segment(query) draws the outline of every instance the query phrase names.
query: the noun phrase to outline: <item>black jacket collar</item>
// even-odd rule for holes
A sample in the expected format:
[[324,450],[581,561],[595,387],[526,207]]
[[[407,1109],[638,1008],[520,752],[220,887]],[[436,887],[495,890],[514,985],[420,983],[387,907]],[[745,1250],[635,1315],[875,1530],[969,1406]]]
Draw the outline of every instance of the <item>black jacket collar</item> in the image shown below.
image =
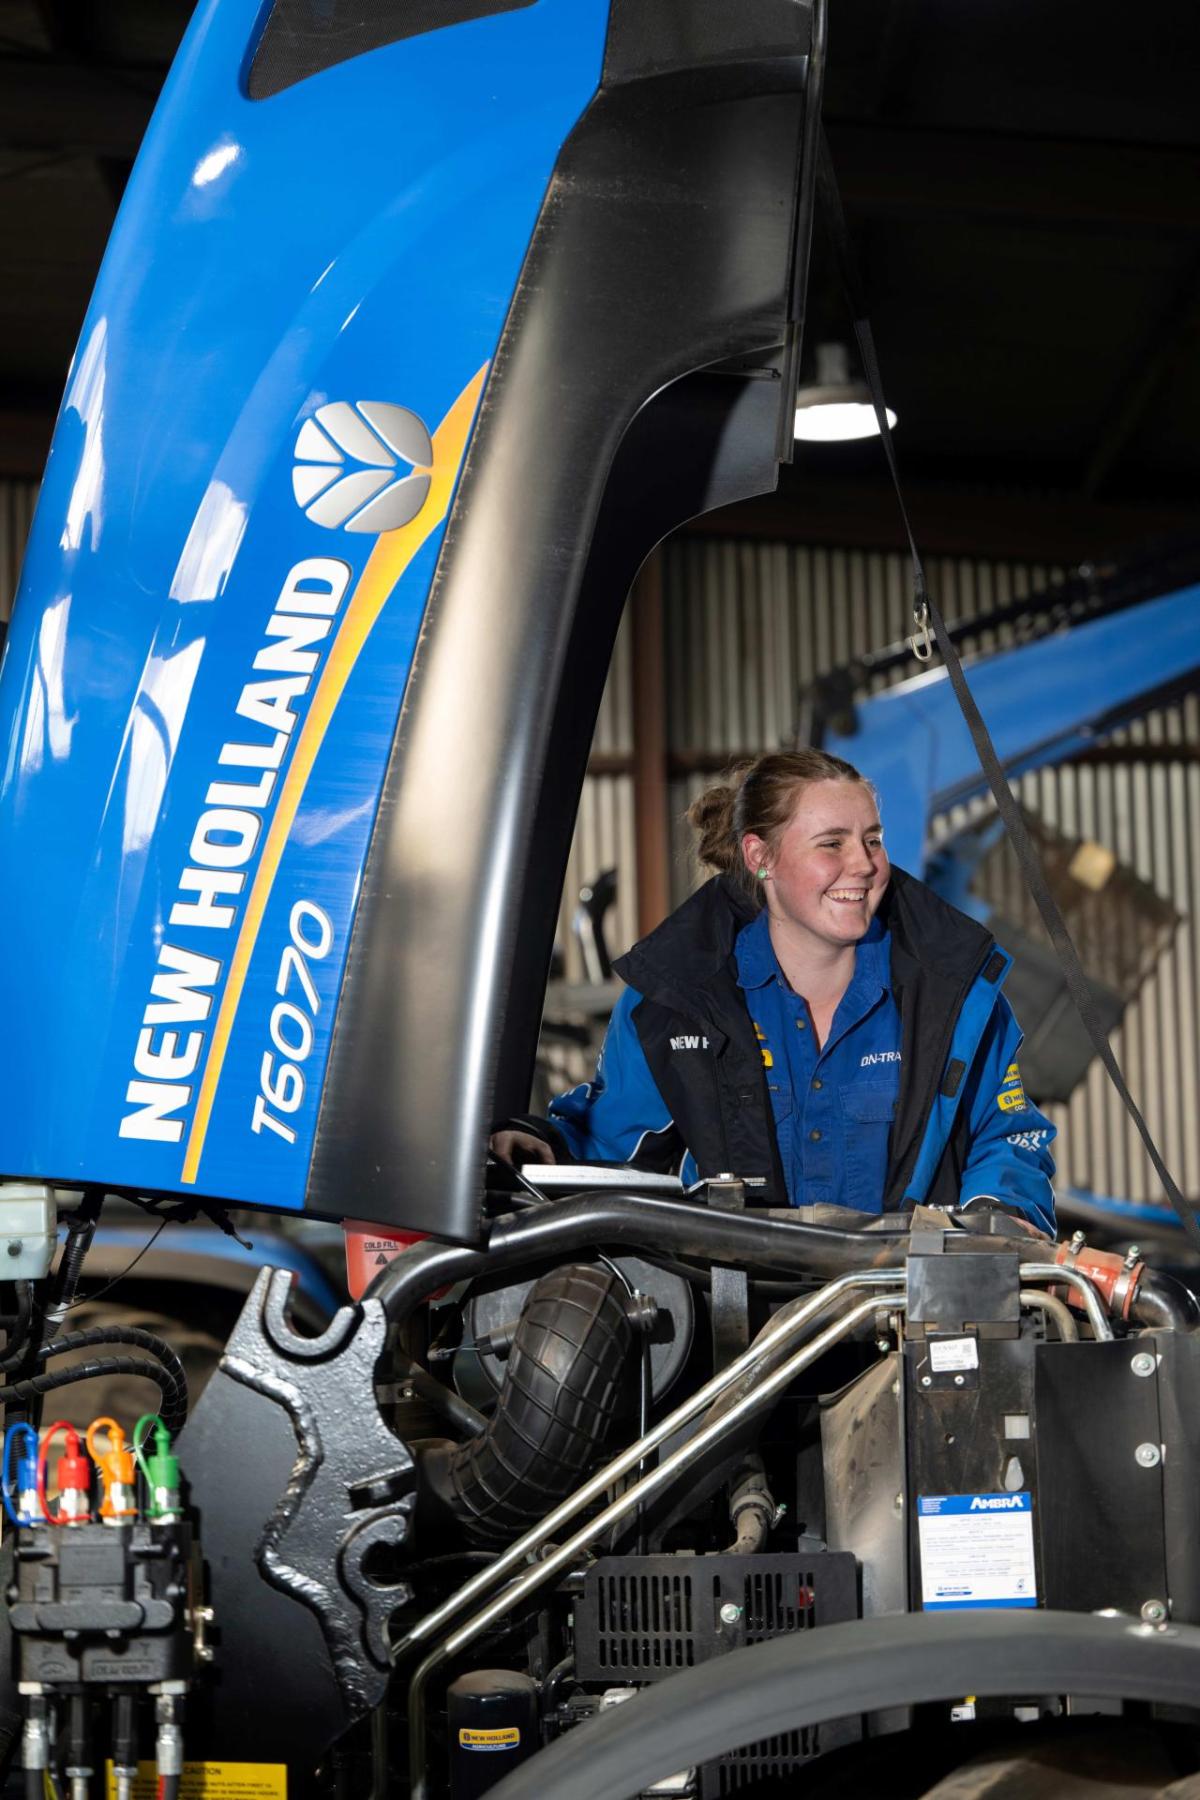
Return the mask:
[[[653,931],[613,965],[619,977],[641,994],[674,1005],[685,1013],[711,1010],[703,1002],[725,983],[739,930],[757,916],[757,907],[732,878],[719,875],[706,883]],[[986,928],[936,895],[928,886],[895,866],[880,912],[892,936],[893,986],[902,986],[914,967],[960,983],[972,980],[996,946]]]

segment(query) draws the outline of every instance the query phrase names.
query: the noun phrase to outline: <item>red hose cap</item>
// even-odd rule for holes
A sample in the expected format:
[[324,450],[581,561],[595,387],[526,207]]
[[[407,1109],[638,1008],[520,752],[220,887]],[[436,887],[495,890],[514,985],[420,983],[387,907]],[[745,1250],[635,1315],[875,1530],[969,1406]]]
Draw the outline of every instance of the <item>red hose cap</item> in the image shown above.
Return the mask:
[[59,1459],[57,1465],[57,1485],[60,1492],[71,1490],[87,1493],[90,1489],[91,1469],[88,1457],[78,1454],[78,1445],[76,1444],[74,1453],[69,1449]]

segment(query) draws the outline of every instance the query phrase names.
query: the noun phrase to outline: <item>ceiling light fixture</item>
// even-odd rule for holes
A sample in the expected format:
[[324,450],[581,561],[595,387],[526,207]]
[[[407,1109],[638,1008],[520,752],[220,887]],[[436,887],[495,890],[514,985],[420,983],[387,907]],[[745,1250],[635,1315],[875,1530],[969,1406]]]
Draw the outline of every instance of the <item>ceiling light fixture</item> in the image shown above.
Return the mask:
[[[841,343],[823,343],[816,346],[816,378],[814,383],[800,388],[797,393],[794,433],[796,440],[825,443],[863,439],[879,434],[879,427],[868,387],[851,379],[848,349]],[[898,417],[889,406],[886,410],[889,427],[895,429]]]

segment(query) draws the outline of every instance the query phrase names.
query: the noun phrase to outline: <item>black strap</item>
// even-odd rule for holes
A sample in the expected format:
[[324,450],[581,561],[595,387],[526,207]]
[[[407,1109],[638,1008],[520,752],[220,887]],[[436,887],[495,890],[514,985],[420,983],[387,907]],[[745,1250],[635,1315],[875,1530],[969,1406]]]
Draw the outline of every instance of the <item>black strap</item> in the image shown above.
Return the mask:
[[1200,1223],[1169,1172],[1125,1080],[1093,1002],[1086,975],[1060,909],[1046,881],[1038,853],[1030,837],[936,601],[931,597],[902,493],[894,444],[888,422],[874,340],[859,282],[827,140],[822,133],[818,179],[818,188],[853,318],[854,329],[911,554],[914,579],[914,618],[925,639],[931,626],[985,776],[1062,969],[1070,995],[1099,1058],[1136,1127],[1168,1199],[1195,1245],[1200,1248]]

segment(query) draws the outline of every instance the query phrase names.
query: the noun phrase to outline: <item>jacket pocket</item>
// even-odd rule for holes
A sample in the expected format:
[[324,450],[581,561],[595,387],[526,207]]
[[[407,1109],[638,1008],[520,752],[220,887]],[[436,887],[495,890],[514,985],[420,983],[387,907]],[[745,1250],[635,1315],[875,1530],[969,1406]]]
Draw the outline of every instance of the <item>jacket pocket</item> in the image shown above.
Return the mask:
[[840,1090],[843,1131],[843,1165],[840,1203],[875,1213],[881,1210],[887,1175],[890,1134],[899,1083],[857,1083],[843,1084]]

